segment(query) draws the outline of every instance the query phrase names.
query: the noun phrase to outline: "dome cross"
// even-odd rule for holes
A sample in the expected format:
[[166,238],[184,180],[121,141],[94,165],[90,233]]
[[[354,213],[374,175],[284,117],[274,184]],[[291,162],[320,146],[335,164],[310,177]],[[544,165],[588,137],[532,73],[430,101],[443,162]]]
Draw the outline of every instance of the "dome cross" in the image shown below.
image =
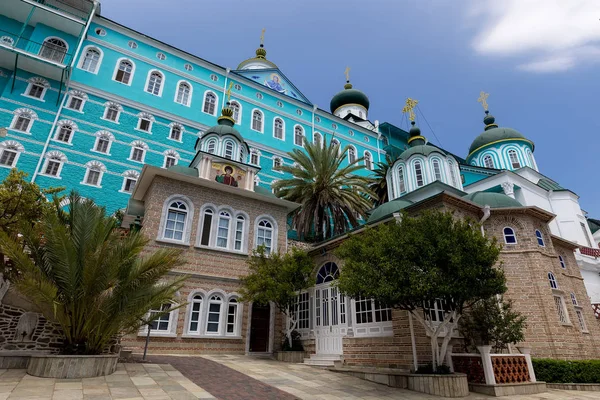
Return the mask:
[[486,92],[482,91],[481,90],[480,95],[477,101],[481,103],[484,109],[484,111],[488,111],[488,107],[487,98],[489,97],[489,93],[484,93]]
[[405,105],[402,110],[403,113],[408,113],[408,117],[410,121],[415,121],[415,114],[414,109],[417,105],[418,104],[418,100],[407,98],[406,101]]

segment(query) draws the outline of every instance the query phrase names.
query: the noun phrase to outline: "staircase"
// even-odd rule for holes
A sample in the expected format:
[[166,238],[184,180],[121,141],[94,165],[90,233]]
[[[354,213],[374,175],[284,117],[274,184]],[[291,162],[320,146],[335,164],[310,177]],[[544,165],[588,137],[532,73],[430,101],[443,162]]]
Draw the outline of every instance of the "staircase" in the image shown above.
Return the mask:
[[342,356],[337,354],[311,354],[309,358],[304,358],[304,364],[307,365],[315,366],[324,368],[333,367],[335,361],[341,361]]

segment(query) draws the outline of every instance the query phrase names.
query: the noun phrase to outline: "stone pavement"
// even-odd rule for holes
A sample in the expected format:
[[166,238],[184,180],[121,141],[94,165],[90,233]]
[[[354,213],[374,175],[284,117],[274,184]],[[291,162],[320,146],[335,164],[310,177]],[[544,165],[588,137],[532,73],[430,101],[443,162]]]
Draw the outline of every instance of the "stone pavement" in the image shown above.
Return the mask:
[[138,364],[119,364],[116,372],[110,376],[94,378],[74,379],[55,379],[34,377],[27,375],[25,370],[0,370],[0,400],[12,399],[33,400],[73,400],[77,399],[94,400],[126,399],[131,400],[174,400],[215,399],[212,395],[193,383],[174,368],[168,365]]

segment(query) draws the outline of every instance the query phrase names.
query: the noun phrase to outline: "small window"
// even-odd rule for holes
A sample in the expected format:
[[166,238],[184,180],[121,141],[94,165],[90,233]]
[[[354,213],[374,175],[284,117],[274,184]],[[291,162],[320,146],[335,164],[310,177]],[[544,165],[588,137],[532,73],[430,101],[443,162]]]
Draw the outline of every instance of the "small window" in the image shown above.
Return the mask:
[[263,116],[261,112],[257,110],[254,110],[252,116],[252,129],[256,131],[261,132],[263,131]]
[[45,40],[41,48],[39,53],[40,57],[59,63],[63,63],[65,57],[67,53],[67,45],[63,40],[55,38],[50,38]]
[[82,109],[84,100],[82,98],[72,95],[71,95],[69,100],[68,107],[70,109],[76,111],[81,111]]
[[209,246],[210,242],[210,237],[212,225],[213,211],[210,209],[206,209],[204,212],[202,226],[202,231],[200,244],[204,246]]
[[264,99],[263,98],[263,94],[262,93],[258,93],[257,91],[256,96],[256,98],[260,100]]
[[145,153],[145,147],[139,142],[134,142],[134,144],[130,155],[130,159],[133,161],[142,162],[144,161]]
[[560,323],[564,324],[568,324],[569,320],[567,314],[562,297],[558,295],[554,296],[555,305]]
[[578,306],[578,303],[575,295],[572,291],[570,294],[570,295],[572,303],[574,306]]
[[145,118],[140,118],[139,122],[139,126],[138,129],[143,131],[148,132],[150,131],[151,122],[149,119]]
[[491,155],[487,155],[483,157],[484,165],[487,168],[495,168],[495,167],[492,156]]
[[222,300],[221,296],[217,295],[214,295],[210,297],[208,309],[207,323],[206,330],[207,334],[219,334],[220,319]]
[[349,130],[348,133],[349,136],[353,137],[354,136],[354,132],[351,130]]
[[273,160],[273,169],[277,171],[282,165],[283,164],[282,159],[278,157],[274,157]]
[[552,272],[548,272],[548,274],[547,274],[550,286],[553,289],[558,289],[558,286],[557,281],[553,273]]
[[95,31],[95,33],[99,36],[104,37],[102,36],[106,36],[106,32],[105,30],[101,28],[97,28]]
[[370,138],[369,137],[365,135],[364,138],[364,140],[367,144],[370,140]]
[[211,81],[216,82],[219,80],[218,76],[214,74],[211,74],[210,77]]
[[535,233],[537,240],[538,244],[540,247],[544,247],[545,246],[544,241],[542,234],[539,230],[536,230]]
[[2,151],[0,155],[0,165],[4,166],[5,167],[14,167],[16,163],[16,161],[18,157],[19,151],[14,147],[10,147],[6,146]]
[[24,132],[28,132],[30,127],[31,121],[31,117],[28,113],[23,113],[17,117],[14,124],[13,129]]
[[217,99],[215,94],[211,92],[207,92],[205,95],[204,103],[203,112],[208,114],[215,115],[216,109],[216,105]]
[[504,238],[506,244],[516,244],[517,242],[516,236],[514,231],[513,229],[509,227],[505,227],[503,230]]
[[336,130],[337,128],[338,130],[338,125],[334,123],[332,123],[332,129]]
[[296,112],[300,117],[303,113],[301,109],[297,109]]
[[104,119],[109,120],[114,122],[118,122],[120,111],[119,107],[115,105],[111,105],[107,107],[105,112]]
[[558,257],[560,264],[561,268],[566,269],[566,263],[562,255],[559,255]]
[[284,105],[283,104],[281,101],[277,101],[277,103],[276,103],[278,107],[283,108]]
[[399,191],[400,194],[402,194],[406,192],[405,178],[404,175],[404,167],[400,166],[398,170]]
[[323,144],[323,140],[322,135],[318,132],[314,132],[313,135],[313,144],[320,146]]
[[442,176],[441,169],[439,161],[440,160],[434,159],[432,162],[434,173],[435,180],[442,181]]
[[187,206],[182,201],[173,201],[168,208],[163,238],[181,241],[183,241],[184,237],[187,214]]
[[238,215],[236,218],[236,222],[234,242],[234,250],[241,251],[243,250],[244,230],[245,223],[245,219],[243,215]]
[[235,123],[240,124],[241,120],[241,107],[239,103],[235,101],[231,101],[229,106],[233,112],[233,116],[232,116],[235,122]]
[[62,162],[63,164],[62,158],[59,156],[51,156],[46,160],[46,164],[44,170],[44,174],[50,176],[58,177],[60,173],[62,166]]
[[124,84],[129,84],[132,75],[133,69],[133,64],[129,61],[125,60],[122,60],[119,64],[119,66],[117,72],[115,76],[115,80]]
[[224,152],[223,156],[226,158],[231,159],[233,159],[234,149],[234,145],[232,141],[227,141],[225,144],[224,148]]
[[178,86],[175,102],[179,104],[181,104],[187,106],[190,104],[191,87],[188,83],[184,82],[181,82]]
[[356,162],[356,150],[353,146],[349,146],[348,151],[348,160],[349,164],[352,164]]
[[42,99],[46,89],[42,84],[36,83],[31,83],[27,93],[27,96],[33,97],[38,99]]
[[124,181],[123,191],[128,193],[132,193],[136,183],[137,183],[137,179],[132,178],[130,177],[126,177]]
[[321,118],[319,116],[315,116],[315,122],[319,123],[321,122]]
[[89,72],[96,73],[100,59],[100,53],[97,49],[91,48],[85,52],[83,61],[81,65],[81,69]]
[[173,125],[171,128],[171,130],[169,136],[170,139],[178,141],[181,141],[182,134],[182,130],[181,126],[177,125]]
[[[149,323],[149,328],[151,332],[169,332],[170,328],[170,320],[171,312],[164,314],[157,318],[154,318],[150,324]],[[149,312],[151,319],[155,315],[157,315],[166,311],[170,310],[171,304],[166,303],[162,304],[159,310],[155,310],[151,309]]]
[[240,91],[242,90],[242,88],[240,84],[235,84],[234,87],[235,90]]
[[588,331],[587,328],[584,318],[583,313],[581,309],[576,309],[575,311],[577,316],[581,331],[583,332],[587,332]]
[[206,151],[211,154],[215,154],[216,150],[216,145],[217,143],[215,139],[212,139],[208,141],[206,145]]
[[284,138],[284,123],[282,119],[280,118],[275,118],[274,123],[274,130],[273,135],[275,138],[283,140]]
[[270,221],[264,219],[259,221],[257,229],[256,247],[264,245],[266,254],[270,254],[273,249],[273,226]]
[[516,151],[511,149],[511,150],[508,151],[509,158],[513,169],[517,169],[521,167],[521,165],[518,159],[517,153]]
[[101,170],[93,168],[88,168],[85,179],[85,182],[87,185],[98,186],[100,185],[100,181],[102,173]]
[[168,155],[166,155],[164,161],[164,168],[169,168],[177,164],[177,160],[175,157]]
[[303,146],[304,138],[304,130],[301,126],[297,125],[294,129],[294,144],[298,146]]
[[128,43],[128,47],[130,47],[132,49],[137,49],[138,45],[135,41],[129,41]]
[[166,59],[166,55],[163,53],[160,52],[156,54],[157,59],[161,60],[161,61]]
[[420,162],[418,160],[414,165],[416,179],[417,187],[420,187],[424,186],[424,181],[422,167]]
[[334,138],[333,139],[332,137],[331,142],[332,147],[338,147],[338,151],[339,150],[340,144],[339,140],[338,140]]
[[193,333],[199,333],[199,326],[201,314],[203,297],[199,294],[195,294],[192,300],[190,308],[191,310],[189,323],[188,332]]
[[193,66],[191,64],[187,63],[184,65],[184,69],[187,71],[193,71]]
[[366,168],[366,169],[371,170],[373,169],[373,163],[371,153],[367,151],[365,151],[364,154],[364,164]]
[[1,36],[0,39],[0,45],[4,45],[11,46],[14,44],[14,40],[12,37],[8,36]]
[[160,72],[154,71],[155,72],[151,72],[148,81],[146,88],[146,92],[150,93],[157,96],[160,96],[161,92],[162,84],[163,80],[163,76]]
[[73,130],[72,126],[64,124],[64,125],[58,127],[58,131],[56,135],[55,140],[60,141],[67,143],[70,143],[72,138]]
[[258,151],[254,150],[253,149],[250,153],[250,164],[257,165],[259,165],[259,155]]

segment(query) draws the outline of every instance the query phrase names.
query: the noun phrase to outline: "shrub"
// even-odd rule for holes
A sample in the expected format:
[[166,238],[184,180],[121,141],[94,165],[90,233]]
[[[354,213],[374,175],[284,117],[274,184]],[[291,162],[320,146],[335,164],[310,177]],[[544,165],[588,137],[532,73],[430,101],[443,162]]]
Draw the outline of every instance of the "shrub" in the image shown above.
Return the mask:
[[444,375],[451,374],[451,372],[449,366],[443,364],[439,365],[435,368],[434,368],[432,363],[427,364],[419,366],[417,370],[414,372],[417,374],[439,374]]
[[288,339],[285,335],[282,344],[282,351],[304,351],[303,344],[302,346],[301,339],[301,334],[295,330],[291,333],[292,340],[292,344],[291,347]]
[[533,359],[532,361],[537,380],[549,383],[600,383],[600,360],[578,360],[570,361],[551,359]]

